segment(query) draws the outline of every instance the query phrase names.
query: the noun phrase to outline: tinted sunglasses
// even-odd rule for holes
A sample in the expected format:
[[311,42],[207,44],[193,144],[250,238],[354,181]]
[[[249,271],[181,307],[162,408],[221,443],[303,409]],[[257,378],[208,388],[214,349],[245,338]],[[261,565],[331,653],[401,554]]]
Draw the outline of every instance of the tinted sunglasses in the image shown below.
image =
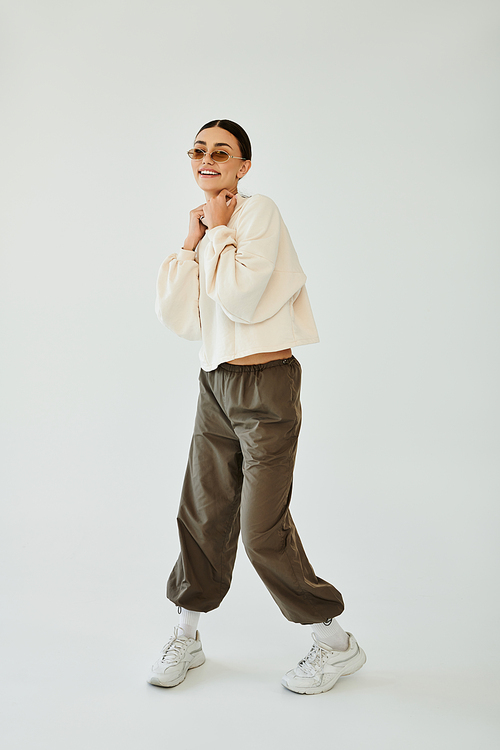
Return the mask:
[[[246,159],[242,157],[233,156],[222,150],[215,150],[209,154],[209,155],[212,160],[217,163],[221,163],[226,162],[229,158],[245,160]],[[199,148],[192,148],[187,153],[190,159],[195,161],[202,160],[207,153],[208,152],[204,150]]]

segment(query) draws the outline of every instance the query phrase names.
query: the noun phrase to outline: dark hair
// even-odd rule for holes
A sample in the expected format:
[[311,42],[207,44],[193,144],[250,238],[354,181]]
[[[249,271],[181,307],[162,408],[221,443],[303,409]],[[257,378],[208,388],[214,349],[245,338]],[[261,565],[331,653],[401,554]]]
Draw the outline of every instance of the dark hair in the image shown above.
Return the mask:
[[250,140],[244,129],[236,123],[227,119],[222,119],[218,120],[214,120],[207,123],[200,128],[197,135],[204,129],[215,127],[219,127],[231,133],[237,140],[240,147],[242,157],[247,160],[251,160],[252,156],[252,152]]

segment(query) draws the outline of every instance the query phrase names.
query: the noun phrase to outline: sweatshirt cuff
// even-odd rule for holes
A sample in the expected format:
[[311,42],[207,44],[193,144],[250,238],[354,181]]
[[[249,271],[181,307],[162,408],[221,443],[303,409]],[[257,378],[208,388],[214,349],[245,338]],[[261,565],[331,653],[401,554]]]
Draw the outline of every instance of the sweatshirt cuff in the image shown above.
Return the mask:
[[191,251],[183,249],[182,249],[177,253],[177,257],[178,261],[182,261],[191,260],[195,261],[195,250]]
[[225,225],[219,225],[207,231],[206,233],[213,244],[217,241],[217,243],[223,242],[223,245],[230,244],[234,244],[235,241],[234,236],[234,231]]

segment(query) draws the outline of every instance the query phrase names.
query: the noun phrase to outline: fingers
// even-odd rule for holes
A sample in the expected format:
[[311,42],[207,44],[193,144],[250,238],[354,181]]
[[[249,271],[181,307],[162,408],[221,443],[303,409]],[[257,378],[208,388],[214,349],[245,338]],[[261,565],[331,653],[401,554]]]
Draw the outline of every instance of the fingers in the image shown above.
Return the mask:
[[190,225],[194,228],[195,225],[199,225],[199,222],[203,221],[205,209],[205,204],[204,204],[190,211]]
[[235,194],[224,188],[220,193],[208,200],[204,205],[200,207],[201,211],[195,209],[193,213],[208,229],[221,225],[227,225],[232,215],[237,203]]
[[230,191],[226,189],[224,189],[218,194],[217,198],[219,198],[223,197],[225,201],[228,197],[232,199],[236,195]]
[[232,199],[236,195],[230,191],[226,189],[222,189],[218,195],[213,197],[206,202],[209,203],[227,201],[228,198]]
[[223,189],[217,196],[215,196],[208,200],[205,206],[216,205],[223,205],[234,208],[236,203],[236,195],[227,189]]

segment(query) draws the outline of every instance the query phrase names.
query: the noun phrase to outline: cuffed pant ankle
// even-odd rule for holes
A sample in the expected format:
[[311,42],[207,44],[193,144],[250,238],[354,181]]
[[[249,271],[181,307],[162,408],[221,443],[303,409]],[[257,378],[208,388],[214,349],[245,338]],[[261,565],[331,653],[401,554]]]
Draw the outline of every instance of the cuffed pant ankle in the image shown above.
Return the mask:
[[214,371],[200,371],[200,391],[194,430],[178,515],[178,523],[181,551],[167,584],[167,596],[175,605],[199,612],[208,612],[218,607],[230,586],[240,530],[247,555],[285,617],[291,621],[306,624],[317,623],[339,615],[344,610],[341,593],[329,583],[317,577],[305,553],[289,509],[292,489],[292,478],[301,420],[300,390],[301,370],[299,362],[293,357],[260,365],[238,365],[222,364]]

